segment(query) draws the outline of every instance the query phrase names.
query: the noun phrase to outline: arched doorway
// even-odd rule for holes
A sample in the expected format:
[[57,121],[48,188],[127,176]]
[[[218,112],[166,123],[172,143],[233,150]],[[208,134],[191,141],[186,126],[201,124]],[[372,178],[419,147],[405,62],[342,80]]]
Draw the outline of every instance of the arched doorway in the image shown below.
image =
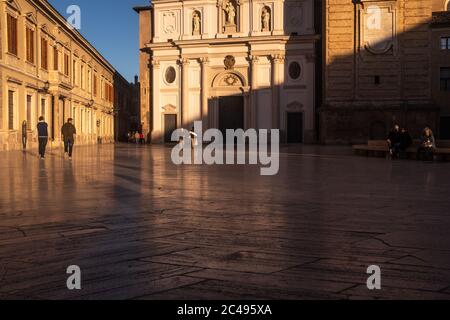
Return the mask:
[[224,135],[227,129],[245,129],[249,127],[247,123],[249,118],[248,109],[248,95],[249,89],[245,77],[240,73],[236,71],[226,71],[218,74],[213,80],[211,94],[214,99],[210,100],[210,120],[211,126],[220,129]]

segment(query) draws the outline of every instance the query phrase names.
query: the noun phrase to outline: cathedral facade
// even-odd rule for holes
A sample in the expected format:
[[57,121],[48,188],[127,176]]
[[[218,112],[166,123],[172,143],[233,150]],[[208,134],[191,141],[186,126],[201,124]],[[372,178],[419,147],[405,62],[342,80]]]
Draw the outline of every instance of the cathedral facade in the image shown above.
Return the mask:
[[319,38],[314,29],[314,0],[153,0],[151,5],[135,8],[140,17],[141,116],[143,131],[153,143],[171,142],[171,132],[178,128],[190,129],[195,121],[203,121],[203,129],[217,128],[223,131],[227,129],[280,129],[283,142],[313,142],[315,138],[315,84],[316,46]]

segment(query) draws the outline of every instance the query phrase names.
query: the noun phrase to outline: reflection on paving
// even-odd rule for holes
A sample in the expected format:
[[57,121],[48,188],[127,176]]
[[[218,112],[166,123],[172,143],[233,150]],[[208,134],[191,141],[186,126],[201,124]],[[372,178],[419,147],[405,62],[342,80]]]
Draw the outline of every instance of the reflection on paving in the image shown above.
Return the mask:
[[[160,146],[150,148],[121,145],[115,146],[78,147],[73,163],[63,159],[59,150],[53,151],[43,163],[32,153],[0,152],[0,298],[53,299],[311,299],[411,298],[415,299],[450,298],[450,165],[446,163],[392,162],[350,156],[342,149],[307,147],[286,150],[281,154],[279,176],[260,177],[258,166],[173,166],[170,160],[170,149]],[[382,268],[382,290],[376,292],[366,289],[366,267],[376,264]],[[78,264],[82,270],[82,291],[66,290],[66,267]]]

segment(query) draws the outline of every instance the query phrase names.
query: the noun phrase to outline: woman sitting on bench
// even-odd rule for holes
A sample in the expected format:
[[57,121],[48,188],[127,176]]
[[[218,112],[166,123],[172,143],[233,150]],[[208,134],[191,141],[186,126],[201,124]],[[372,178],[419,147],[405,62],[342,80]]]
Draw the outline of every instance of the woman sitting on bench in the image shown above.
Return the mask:
[[432,130],[428,127],[426,127],[420,139],[420,145],[418,150],[417,157],[418,160],[433,161],[434,157],[434,150],[436,147],[435,139]]

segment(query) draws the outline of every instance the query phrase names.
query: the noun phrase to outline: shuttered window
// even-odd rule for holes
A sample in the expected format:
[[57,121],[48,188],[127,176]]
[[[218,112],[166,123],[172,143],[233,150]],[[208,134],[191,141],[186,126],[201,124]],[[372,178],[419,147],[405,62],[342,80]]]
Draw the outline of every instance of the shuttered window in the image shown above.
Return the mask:
[[60,70],[59,69],[59,53],[57,47],[54,47],[53,52],[54,50],[53,58],[54,56],[54,64],[53,69],[56,71]]
[[98,88],[97,89],[97,84],[98,78],[97,80],[97,75],[94,74],[94,87],[93,92],[94,96],[97,96],[97,92]]
[[8,52],[12,54],[17,55],[18,53],[18,47],[17,22],[17,18],[14,17],[8,14],[7,17],[7,22],[8,42]]
[[42,69],[47,70],[48,70],[48,42],[46,39],[42,38],[41,41],[41,65]]
[[27,118],[27,130],[31,130],[31,120],[32,122],[31,116],[32,100],[32,96],[28,95],[27,96],[26,114]]
[[27,27],[26,30],[26,60],[31,63],[34,63],[34,51],[35,53],[34,44],[34,30],[31,29]]
[[10,90],[8,92],[8,129],[10,130],[14,130],[14,91]]
[[67,76],[69,76],[69,56],[70,55],[66,54],[64,56],[64,74]]

